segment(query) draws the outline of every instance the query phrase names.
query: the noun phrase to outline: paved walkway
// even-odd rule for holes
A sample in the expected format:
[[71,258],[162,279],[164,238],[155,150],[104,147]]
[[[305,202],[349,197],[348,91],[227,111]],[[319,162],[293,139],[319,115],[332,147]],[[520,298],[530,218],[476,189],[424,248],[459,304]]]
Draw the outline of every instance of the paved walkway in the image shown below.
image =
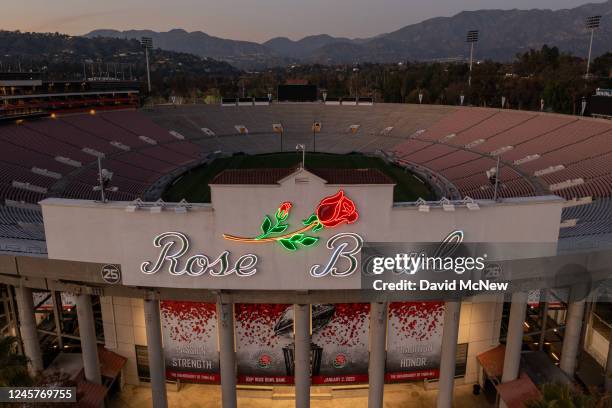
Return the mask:
[[[385,385],[384,408],[429,407],[435,407],[437,390],[425,390],[422,383]],[[221,408],[219,386],[184,384],[178,392],[175,386],[168,386],[169,407],[202,408]],[[312,387],[311,402],[311,408],[367,408],[367,389],[362,388],[342,390],[334,390],[330,387]],[[294,408],[293,389],[290,387],[275,387],[263,390],[242,389],[238,390],[238,407],[243,408]],[[151,396],[149,387],[138,387],[126,385],[121,393],[110,401],[109,408],[143,408],[151,406]],[[483,395],[477,396],[472,395],[472,385],[462,385],[455,388],[454,408],[487,408],[491,407]]]

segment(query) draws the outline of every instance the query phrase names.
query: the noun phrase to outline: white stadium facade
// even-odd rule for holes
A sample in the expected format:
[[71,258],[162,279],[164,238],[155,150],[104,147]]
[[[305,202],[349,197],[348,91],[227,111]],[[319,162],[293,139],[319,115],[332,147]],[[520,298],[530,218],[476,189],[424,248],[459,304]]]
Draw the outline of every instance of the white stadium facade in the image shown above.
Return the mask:
[[[369,243],[439,242],[457,232],[466,243],[521,243],[523,248],[548,247],[548,253],[522,251],[514,274],[536,274],[561,265],[586,265],[595,284],[612,271],[612,121],[536,112],[445,106],[381,104],[347,106],[318,103],[275,103],[262,106],[172,106],[63,115],[0,125],[0,276],[5,333],[18,335],[33,372],[48,369],[63,359],[76,365],[81,385],[101,398],[126,384],[150,384],[153,407],[168,407],[166,382],[206,383],[219,387],[223,408],[237,407],[237,389],[293,386],[296,407],[309,407],[313,385],[336,387],[359,384],[367,389],[369,407],[382,407],[386,383],[415,381],[437,389],[437,406],[451,407],[456,384],[494,384],[502,404],[512,406],[510,387],[525,389],[523,351],[527,309],[545,304],[542,340],[562,326],[564,336],[556,354],[560,373],[573,379],[580,350],[593,348],[608,373],[612,373],[607,339],[597,344],[585,340],[591,327],[592,296],[574,296],[570,287],[561,314],[548,308],[551,283],[527,287],[515,279],[506,293],[487,291],[460,298],[453,296],[425,297],[409,290],[375,291],[363,284],[360,249]],[[305,150],[305,167],[221,171],[210,183],[210,203],[160,201],[163,192],[188,171],[222,157],[280,152],[282,144],[289,153],[301,144]],[[375,169],[309,169],[308,159],[316,143],[316,152],[371,155],[406,169],[435,192],[436,200],[394,201],[394,181]],[[99,200],[98,161],[113,174],[111,186],[103,185],[108,202]]]

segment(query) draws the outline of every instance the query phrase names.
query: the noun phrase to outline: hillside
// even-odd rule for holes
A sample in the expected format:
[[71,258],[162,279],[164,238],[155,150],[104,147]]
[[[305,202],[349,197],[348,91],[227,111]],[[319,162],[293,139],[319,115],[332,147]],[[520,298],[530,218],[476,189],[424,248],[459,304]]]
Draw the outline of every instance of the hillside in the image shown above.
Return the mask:
[[364,39],[337,38],[325,34],[309,36],[297,41],[282,37],[274,38],[262,44],[253,42],[222,39],[199,31],[190,33],[179,29],[165,32],[142,30],[119,31],[113,30],[94,30],[85,37],[139,38],[143,36],[152,36],[157,47],[165,49],[192,53],[200,56],[218,59],[242,68],[257,68],[282,65],[291,62],[319,63],[394,62],[409,60],[426,60],[444,58],[466,58],[469,54],[469,49],[465,42],[465,33],[472,28],[481,31],[481,40],[477,47],[476,58],[503,61],[512,60],[517,53],[524,52],[531,48],[538,49],[545,44],[556,46],[562,51],[584,57],[587,49],[589,34],[584,28],[584,21],[587,16],[602,15],[602,27],[597,33],[593,48],[594,56],[600,55],[612,49],[612,0],[601,3],[587,4],[575,8],[554,11],[537,9],[525,10],[489,10],[465,11],[451,17],[441,17],[429,19],[417,24],[408,25],[395,31]]
[[[16,31],[0,31],[0,53],[5,68],[11,67],[15,68],[19,65],[24,69],[29,69],[47,71],[71,80],[70,75],[82,77],[83,63],[124,64],[134,69],[133,75],[138,75],[144,73],[144,53],[138,41],[115,38],[89,38],[53,33],[24,33]],[[227,63],[186,53],[164,50],[153,50],[151,57],[151,71],[162,76],[181,74],[192,75],[237,74],[238,70]]]

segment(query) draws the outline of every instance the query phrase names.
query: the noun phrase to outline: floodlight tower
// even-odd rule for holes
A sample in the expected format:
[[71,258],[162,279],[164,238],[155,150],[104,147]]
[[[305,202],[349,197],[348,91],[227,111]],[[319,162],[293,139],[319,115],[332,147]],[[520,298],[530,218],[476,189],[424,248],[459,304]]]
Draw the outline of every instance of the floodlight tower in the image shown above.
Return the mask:
[[592,50],[593,39],[595,30],[599,28],[602,16],[598,15],[596,16],[592,16],[587,18],[585,24],[587,29],[591,31],[590,40],[588,54],[587,66],[585,78],[588,79],[589,75],[590,66]]
[[146,63],[147,79],[148,91],[150,95],[151,92],[150,68],[149,59],[149,49],[153,49],[153,42],[151,37],[142,37],[141,40],[141,45],[145,50]]
[[479,38],[479,30],[469,30],[466,37],[466,42],[471,44],[470,45],[470,58],[469,71],[468,86],[471,87],[472,71],[473,62],[474,44],[478,42]]

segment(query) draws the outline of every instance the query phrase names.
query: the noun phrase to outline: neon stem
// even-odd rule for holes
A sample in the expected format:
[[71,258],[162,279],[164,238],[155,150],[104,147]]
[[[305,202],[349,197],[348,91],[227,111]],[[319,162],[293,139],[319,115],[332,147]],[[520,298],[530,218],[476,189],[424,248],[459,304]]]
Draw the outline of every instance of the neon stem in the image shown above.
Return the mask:
[[296,231],[291,232],[280,236],[259,239],[244,237],[240,237],[227,234],[223,234],[224,239],[232,241],[248,242],[255,243],[262,243],[276,241],[282,239],[288,238],[294,235],[305,232],[313,228],[318,222],[314,222]]

